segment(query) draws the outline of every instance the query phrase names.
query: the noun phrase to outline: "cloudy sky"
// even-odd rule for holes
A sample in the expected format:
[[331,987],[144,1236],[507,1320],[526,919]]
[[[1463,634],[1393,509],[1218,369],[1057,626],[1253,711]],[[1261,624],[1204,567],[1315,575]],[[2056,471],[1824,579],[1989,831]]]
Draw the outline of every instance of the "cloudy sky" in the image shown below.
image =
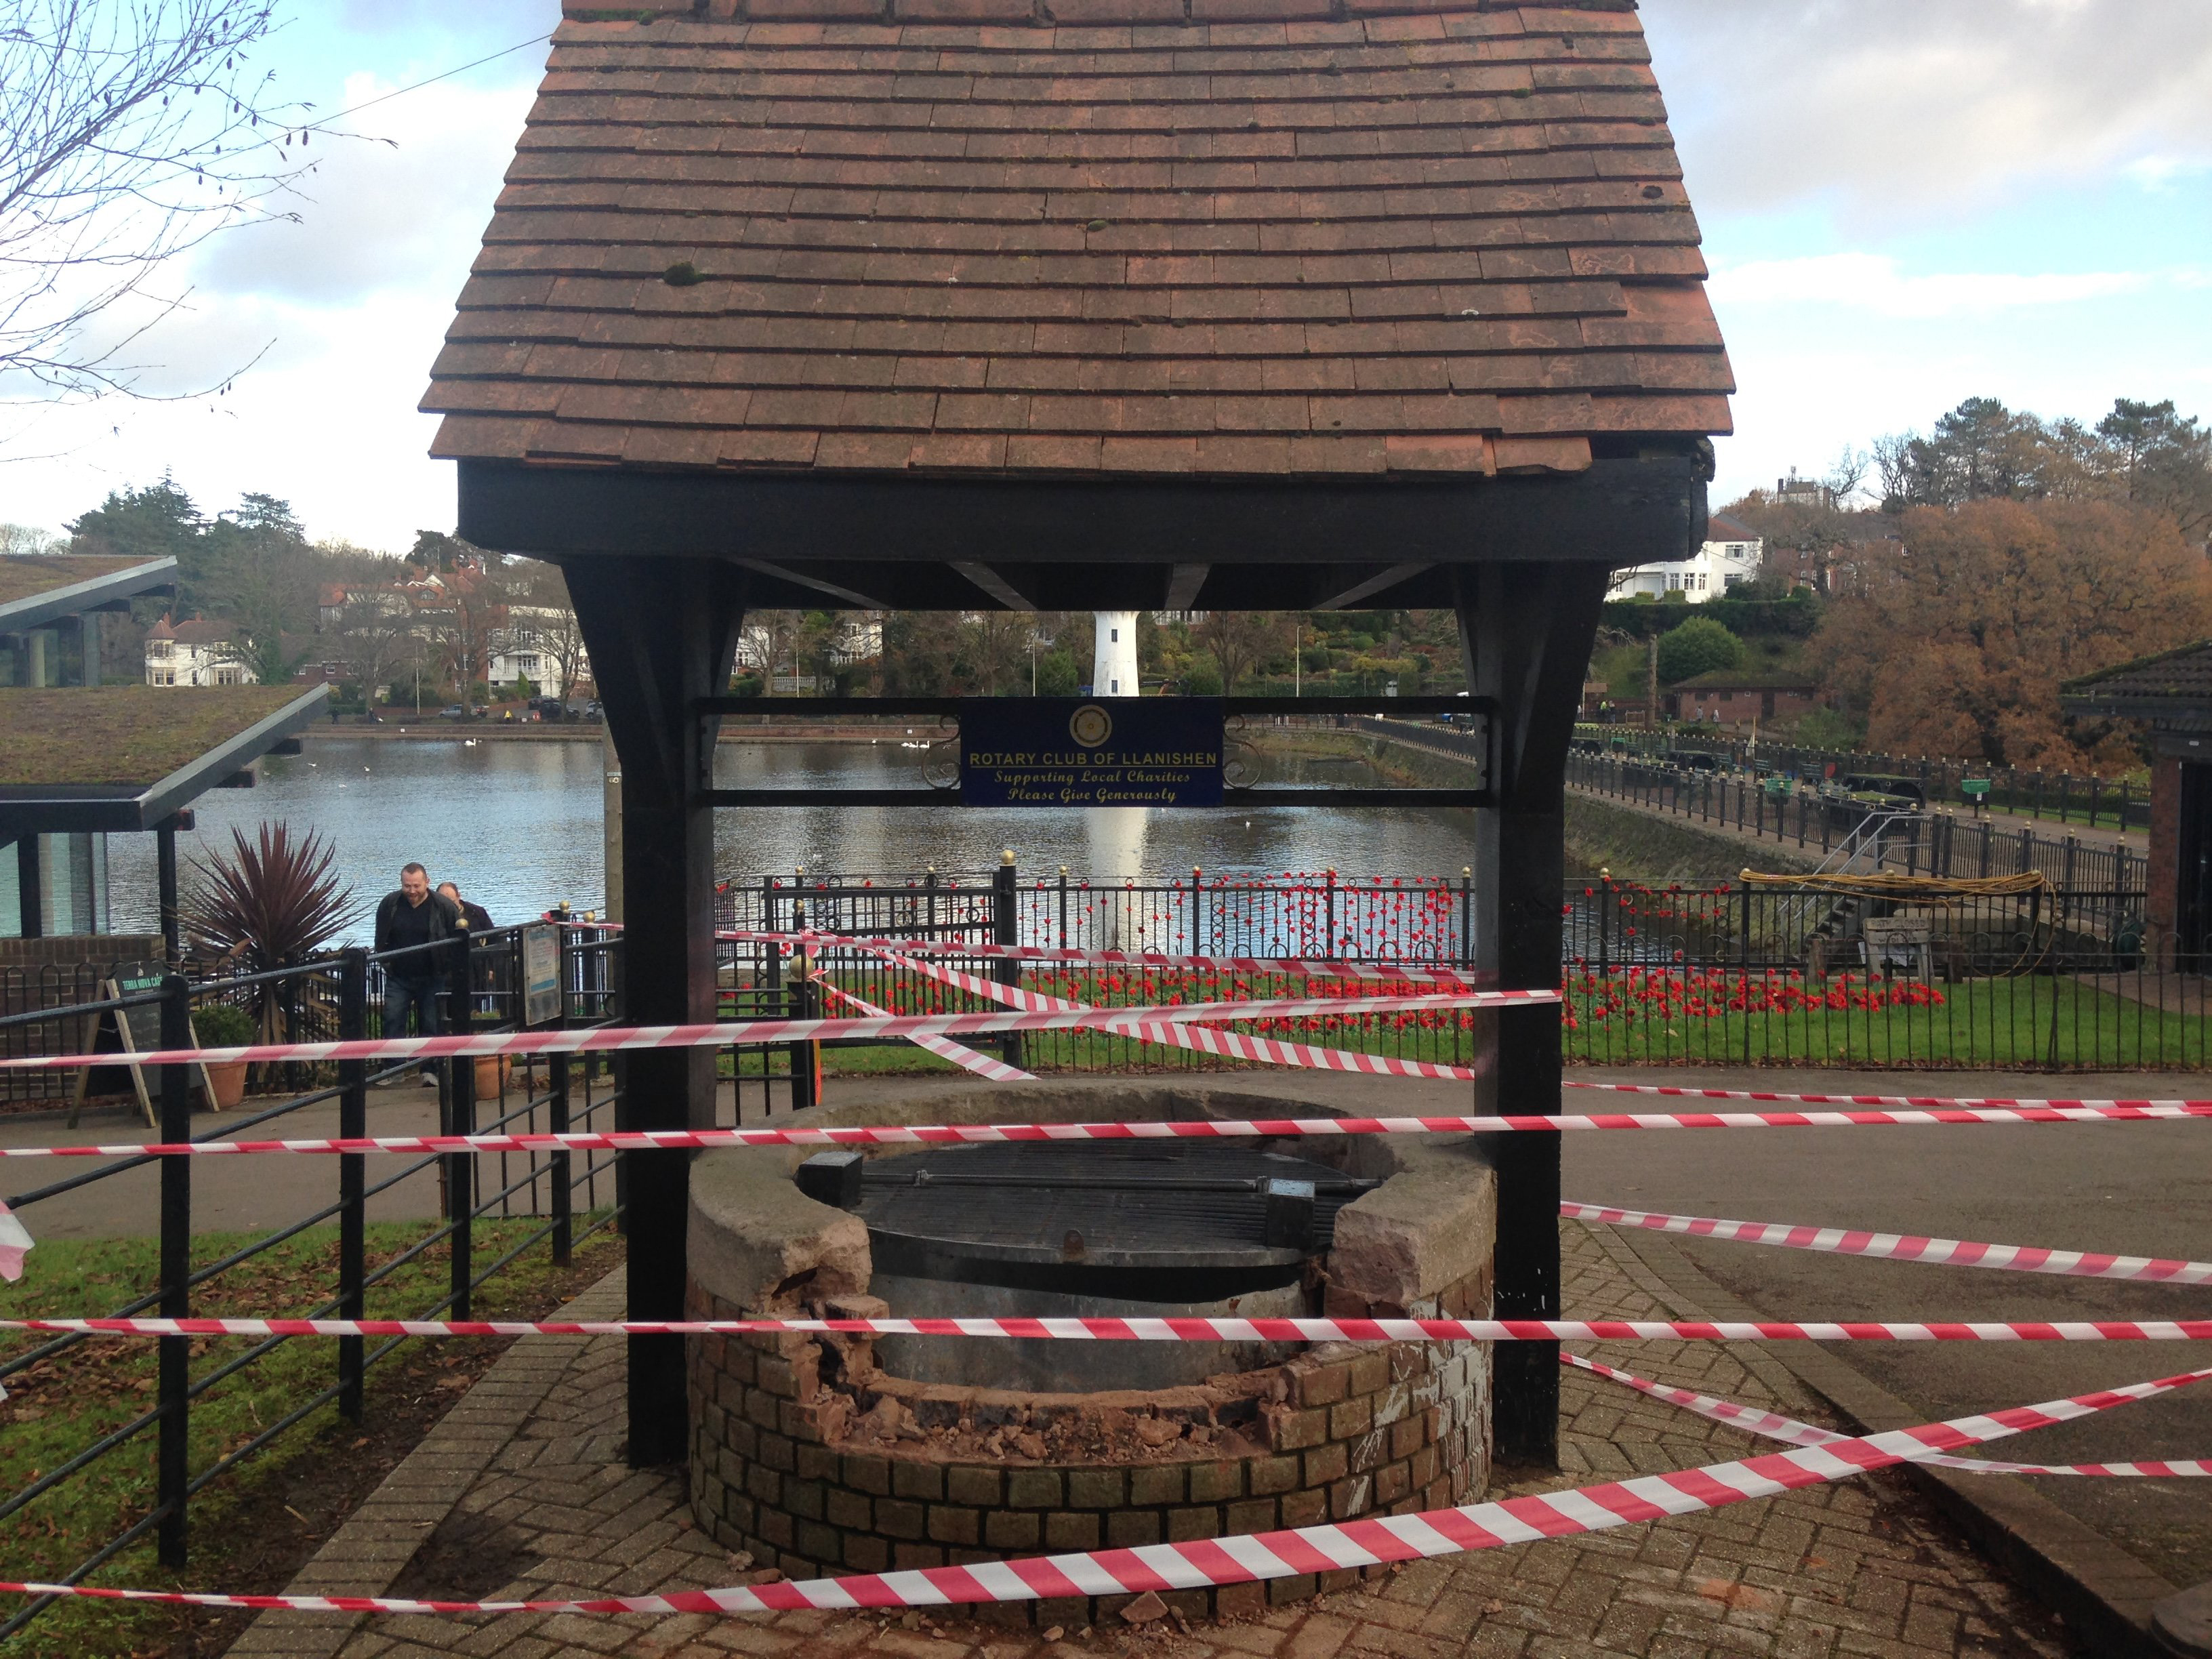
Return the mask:
[[[2212,11],[2204,0],[1644,0],[1644,12],[1716,274],[1712,291],[1740,380],[1736,436],[1721,442],[1720,500],[1795,468],[1823,473],[1843,447],[1929,422],[1966,396],[1992,395],[2042,413],[2095,416],[2119,396],[2174,399],[2212,419]],[[419,527],[452,527],[453,469],[424,458],[435,422],[412,411],[544,64],[534,46],[339,122],[365,140],[330,145],[296,224],[235,232],[193,258],[189,313],[147,343],[149,391],[201,386],[263,353],[226,395],[171,404],[110,401],[76,411],[41,410],[0,427],[0,520],[58,527],[114,489],[150,483],[167,467],[210,511],[252,489],[289,498],[313,534],[398,550]],[[266,54],[283,86],[327,116],[550,30],[556,0],[291,0],[289,25]]]

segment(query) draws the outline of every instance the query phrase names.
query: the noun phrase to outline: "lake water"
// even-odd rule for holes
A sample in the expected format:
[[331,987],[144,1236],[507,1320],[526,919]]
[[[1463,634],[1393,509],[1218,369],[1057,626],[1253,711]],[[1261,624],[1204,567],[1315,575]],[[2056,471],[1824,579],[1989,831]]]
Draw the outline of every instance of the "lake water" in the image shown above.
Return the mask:
[[[231,846],[234,828],[251,835],[266,819],[324,834],[365,913],[353,938],[365,943],[368,907],[396,884],[401,865],[419,860],[436,880],[452,879],[500,924],[533,916],[563,900],[579,911],[602,908],[603,750],[596,737],[579,741],[426,741],[313,737],[301,757],[264,759],[256,789],[210,792],[196,804],[198,828],[179,841],[181,862]],[[728,878],[808,870],[857,874],[984,872],[1012,847],[1026,878],[1052,876],[1061,865],[1098,882],[1186,877],[1194,866],[1222,876],[1334,869],[1345,878],[1455,877],[1472,857],[1472,812],[1296,805],[1209,811],[777,807],[721,812],[717,827],[717,875]],[[728,787],[889,787],[919,784],[921,754],[886,744],[724,744],[717,753],[717,781]],[[157,931],[154,837],[118,835],[109,839],[112,926],[118,931]],[[1373,783],[1363,763],[1319,761],[1277,764],[1270,784]]]

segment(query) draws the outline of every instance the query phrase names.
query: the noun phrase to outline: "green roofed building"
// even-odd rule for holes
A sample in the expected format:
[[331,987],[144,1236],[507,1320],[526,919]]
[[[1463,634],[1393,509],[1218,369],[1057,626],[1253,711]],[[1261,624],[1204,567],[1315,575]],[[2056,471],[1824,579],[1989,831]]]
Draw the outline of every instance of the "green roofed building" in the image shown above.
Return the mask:
[[[208,788],[251,781],[251,764],[319,717],[326,688],[242,686],[185,693],[101,683],[102,617],[127,609],[132,598],[174,586],[175,560],[58,555],[0,557],[0,939],[54,941],[111,931],[106,836],[117,833],[150,833],[158,836],[161,915],[173,954],[176,902],[175,830],[187,823],[190,804]],[[61,960],[50,948],[35,953],[40,961]],[[19,950],[0,955],[31,960]]]

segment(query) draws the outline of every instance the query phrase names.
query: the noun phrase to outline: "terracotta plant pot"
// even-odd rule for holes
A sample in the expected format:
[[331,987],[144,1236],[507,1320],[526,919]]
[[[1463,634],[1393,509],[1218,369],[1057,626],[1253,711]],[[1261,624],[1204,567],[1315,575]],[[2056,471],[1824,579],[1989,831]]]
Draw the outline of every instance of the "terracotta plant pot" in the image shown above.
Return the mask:
[[507,1056],[484,1055],[477,1057],[474,1062],[475,1096],[479,1101],[498,1097],[512,1068],[512,1060]]
[[211,1107],[217,1110],[227,1110],[237,1107],[244,1097],[248,1066],[246,1061],[205,1066],[205,1071]]

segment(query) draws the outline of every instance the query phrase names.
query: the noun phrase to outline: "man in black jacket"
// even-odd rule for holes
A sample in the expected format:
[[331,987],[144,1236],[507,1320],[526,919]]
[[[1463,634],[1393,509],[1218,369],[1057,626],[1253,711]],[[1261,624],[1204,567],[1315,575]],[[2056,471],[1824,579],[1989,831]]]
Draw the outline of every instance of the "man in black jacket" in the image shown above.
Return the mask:
[[[434,948],[450,939],[461,924],[460,912],[450,901],[432,890],[424,866],[410,862],[402,870],[400,887],[380,901],[375,914],[374,949],[379,953],[404,952],[386,959],[383,1034],[389,1038],[407,1035],[410,1011],[414,1013],[417,1035],[430,1036],[439,1032],[443,951]],[[435,1086],[435,1075],[426,1064],[421,1075],[425,1086]]]

